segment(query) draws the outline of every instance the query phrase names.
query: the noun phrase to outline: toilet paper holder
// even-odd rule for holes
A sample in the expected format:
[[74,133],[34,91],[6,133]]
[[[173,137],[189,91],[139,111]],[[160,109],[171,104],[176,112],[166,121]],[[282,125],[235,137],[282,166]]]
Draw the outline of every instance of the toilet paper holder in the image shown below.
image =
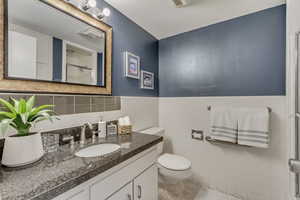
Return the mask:
[[192,129],[191,135],[192,137],[192,139],[203,141],[204,139],[204,132],[202,130],[198,130]]

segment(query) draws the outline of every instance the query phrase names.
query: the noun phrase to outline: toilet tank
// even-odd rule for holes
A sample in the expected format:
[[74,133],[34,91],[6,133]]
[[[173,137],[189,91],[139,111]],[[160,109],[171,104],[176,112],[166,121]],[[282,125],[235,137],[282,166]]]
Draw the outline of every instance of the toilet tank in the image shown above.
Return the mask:
[[[164,135],[165,130],[163,128],[157,127],[151,127],[153,128],[146,129],[142,131],[140,131],[141,133],[146,134],[161,136],[165,136]],[[163,141],[161,142],[157,145],[157,150],[159,155],[163,153]]]

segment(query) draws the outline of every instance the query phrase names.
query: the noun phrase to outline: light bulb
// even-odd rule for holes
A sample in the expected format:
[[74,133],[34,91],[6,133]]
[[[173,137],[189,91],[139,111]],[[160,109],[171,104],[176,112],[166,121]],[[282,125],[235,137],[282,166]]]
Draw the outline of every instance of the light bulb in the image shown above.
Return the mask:
[[96,0],[87,0],[83,6],[82,7],[84,10],[88,10],[89,9],[97,6],[97,4]]
[[97,4],[96,0],[88,0],[88,2],[87,3],[90,8],[98,6],[97,5]]
[[102,12],[105,17],[111,16],[110,15],[110,9],[106,8],[104,8]]

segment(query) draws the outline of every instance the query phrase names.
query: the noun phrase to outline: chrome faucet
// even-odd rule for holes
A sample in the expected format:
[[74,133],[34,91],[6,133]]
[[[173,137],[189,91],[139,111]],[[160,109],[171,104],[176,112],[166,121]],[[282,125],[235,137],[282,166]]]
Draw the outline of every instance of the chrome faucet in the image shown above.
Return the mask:
[[81,129],[80,144],[82,145],[86,143],[86,127],[87,127],[92,131],[93,131],[93,127],[91,123],[88,122],[84,124],[81,128]]

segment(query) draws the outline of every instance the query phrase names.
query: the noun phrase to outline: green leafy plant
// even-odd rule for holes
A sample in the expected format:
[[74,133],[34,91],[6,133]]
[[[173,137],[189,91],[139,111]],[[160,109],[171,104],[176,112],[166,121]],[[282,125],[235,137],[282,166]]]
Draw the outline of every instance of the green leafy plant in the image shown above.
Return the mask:
[[34,107],[35,101],[35,96],[31,96],[27,101],[21,97],[20,101],[10,97],[10,102],[0,98],[0,103],[5,107],[5,111],[0,111],[0,130],[2,134],[6,132],[8,127],[12,127],[17,130],[17,136],[25,136],[29,134],[32,127],[37,123],[45,120],[49,120],[53,123],[53,119],[58,119],[56,115],[52,109],[54,105],[42,105],[38,107]]

